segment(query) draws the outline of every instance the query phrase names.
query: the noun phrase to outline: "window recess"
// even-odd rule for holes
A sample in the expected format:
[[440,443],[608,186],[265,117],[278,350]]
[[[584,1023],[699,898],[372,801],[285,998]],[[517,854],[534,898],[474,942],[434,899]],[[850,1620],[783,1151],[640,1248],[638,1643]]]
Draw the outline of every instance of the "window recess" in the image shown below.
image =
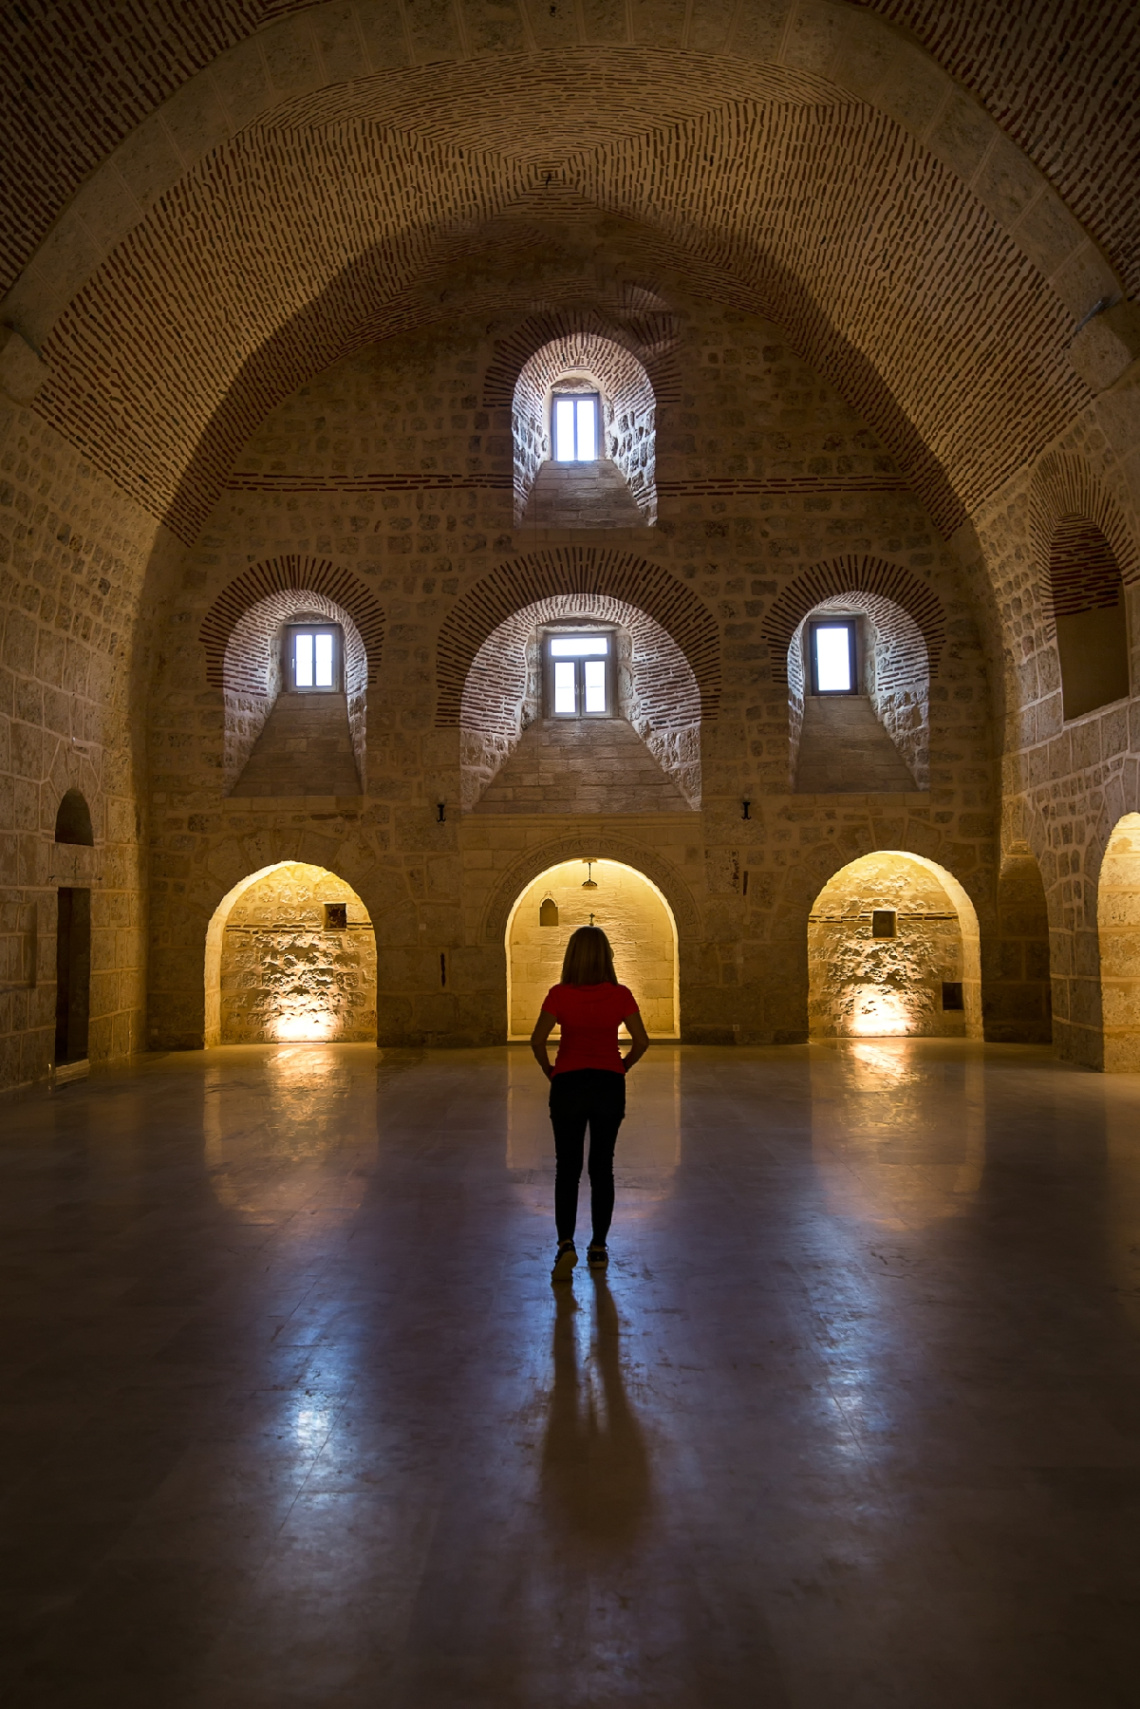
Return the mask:
[[563,718],[598,717],[610,716],[612,703],[612,637],[605,633],[551,635],[547,637],[545,666],[548,716]]
[[808,629],[808,648],[811,691],[813,695],[858,694],[857,620],[853,618],[812,620]]

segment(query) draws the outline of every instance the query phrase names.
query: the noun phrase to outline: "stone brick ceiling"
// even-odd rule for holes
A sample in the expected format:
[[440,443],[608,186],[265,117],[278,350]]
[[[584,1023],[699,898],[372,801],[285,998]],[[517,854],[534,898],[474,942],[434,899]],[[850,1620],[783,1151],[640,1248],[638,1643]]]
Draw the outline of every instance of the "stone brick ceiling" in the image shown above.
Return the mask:
[[[12,0],[5,17],[6,50],[0,57],[0,150],[6,167],[0,187],[0,292],[9,285],[75,191],[101,159],[196,72],[268,23],[308,9],[296,0],[89,0]],[[1128,0],[962,0],[844,0],[910,31],[939,65],[977,95],[994,118],[1038,166],[1108,254],[1134,295],[1140,288],[1136,161],[1140,154],[1140,8]],[[632,5],[596,0],[580,33],[571,7],[532,0],[486,8],[411,7],[392,0],[368,9],[360,29],[389,37],[394,63],[431,61],[459,49],[476,54],[576,40],[615,43],[632,39],[712,53],[753,49],[785,9],[770,0],[752,0],[735,11],[716,0]],[[334,62],[344,18],[328,31],[325,60]]]
[[[534,125],[577,74],[584,49],[564,56],[474,65],[463,91],[444,65],[435,102],[422,81],[414,131],[387,124],[389,98],[402,102],[399,77],[366,79],[351,115],[326,123],[252,125],[184,175],[112,254],[57,322],[43,349],[56,375],[36,405],[75,445],[185,539],[193,538],[246,437],[274,403],[354,346],[436,320],[460,303],[466,313],[546,310],[596,293],[598,252],[636,256],[629,275],[647,282],[670,270],[691,290],[773,318],[878,431],[948,532],[1011,471],[1066,426],[1086,394],[1063,356],[1072,314],[968,187],[882,112],[850,101],[729,100],[694,113],[685,55],[636,56],[656,73],[661,127],[618,136],[539,172],[526,152]],[[474,152],[433,134],[437,113],[449,139],[470,122],[463,104],[512,114],[524,153]]]

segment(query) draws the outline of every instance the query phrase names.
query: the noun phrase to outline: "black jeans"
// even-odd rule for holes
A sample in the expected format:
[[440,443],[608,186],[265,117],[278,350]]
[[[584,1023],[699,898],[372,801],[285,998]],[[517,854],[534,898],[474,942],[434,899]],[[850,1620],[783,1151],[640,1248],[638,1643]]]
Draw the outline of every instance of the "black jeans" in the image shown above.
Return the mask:
[[555,1075],[550,1088],[550,1110],[556,1153],[555,1211],[558,1239],[571,1239],[575,1230],[579,1184],[582,1170],[586,1126],[590,1128],[589,1172],[594,1241],[604,1244],[612,1218],[614,1202],[613,1157],[618,1130],[625,1115],[625,1075],[614,1071],[583,1069]]

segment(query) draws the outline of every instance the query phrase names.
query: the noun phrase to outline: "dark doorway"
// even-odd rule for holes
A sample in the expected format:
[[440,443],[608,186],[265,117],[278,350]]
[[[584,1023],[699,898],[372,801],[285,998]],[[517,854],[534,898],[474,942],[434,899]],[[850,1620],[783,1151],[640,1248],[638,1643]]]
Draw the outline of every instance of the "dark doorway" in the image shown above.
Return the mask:
[[57,1066],[87,1058],[91,948],[91,893],[89,889],[63,887],[58,890],[56,1023],[55,1062]]

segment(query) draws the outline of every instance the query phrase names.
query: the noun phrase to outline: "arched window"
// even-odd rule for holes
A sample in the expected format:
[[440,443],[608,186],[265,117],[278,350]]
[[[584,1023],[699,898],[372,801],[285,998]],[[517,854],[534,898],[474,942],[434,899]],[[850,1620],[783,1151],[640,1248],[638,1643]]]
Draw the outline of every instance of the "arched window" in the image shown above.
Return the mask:
[[89,806],[83,794],[77,789],[71,788],[63,795],[57,812],[54,837],[55,843],[88,846],[93,846],[94,841],[92,822]]
[[535,351],[519,372],[512,399],[516,523],[541,526],[638,527],[656,522],[655,445],[655,394],[643,364],[625,347],[596,333],[576,333],[550,341]]
[[368,659],[359,630],[343,606],[309,588],[274,592],[247,609],[233,626],[224,654],[225,734],[225,774],[228,793],[240,795],[358,795],[364,778],[366,698]]
[[909,792],[929,787],[929,656],[921,630],[907,611],[885,595],[856,590],[824,599],[805,617],[793,635],[787,661],[793,787],[801,793]]
[[[632,604],[603,595],[563,594],[531,603],[497,625],[472,659],[462,693],[460,717],[464,809],[557,812],[574,790],[581,811],[679,811],[700,805],[700,690],[686,655],[660,624]],[[546,756],[519,750],[522,743],[557,750]]]
[[1127,625],[1122,578],[1112,547],[1098,526],[1084,517],[1062,517],[1054,527],[1049,556],[1050,581],[1060,667],[1064,720],[1069,720],[1128,696],[1130,691]]

